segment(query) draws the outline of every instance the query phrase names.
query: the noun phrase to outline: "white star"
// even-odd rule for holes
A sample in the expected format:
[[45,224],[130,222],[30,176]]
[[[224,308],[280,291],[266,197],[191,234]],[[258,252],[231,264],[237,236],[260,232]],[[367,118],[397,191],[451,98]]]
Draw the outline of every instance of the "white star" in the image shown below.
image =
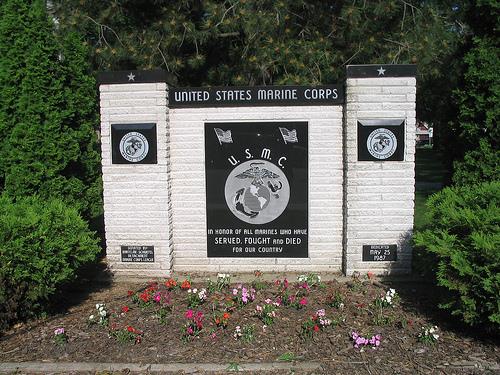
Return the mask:
[[127,76],[129,81],[135,81],[135,76],[132,72]]
[[386,75],[384,74],[386,70],[381,66],[378,70],[377,70],[379,74],[378,73],[379,77],[381,75]]

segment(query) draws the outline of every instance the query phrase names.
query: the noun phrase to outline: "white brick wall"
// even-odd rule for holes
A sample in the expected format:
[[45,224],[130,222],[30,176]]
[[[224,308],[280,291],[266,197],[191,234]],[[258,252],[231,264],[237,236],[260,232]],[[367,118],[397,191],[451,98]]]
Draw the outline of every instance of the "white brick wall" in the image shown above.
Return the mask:
[[[168,172],[169,174],[168,116],[166,83],[136,83],[100,85],[101,130],[102,166],[104,194],[104,212],[108,263],[114,272],[142,276],[165,276],[169,274],[171,266],[171,231],[169,227],[169,209],[170,205]],[[158,164],[111,164],[111,124],[144,123],[156,123]],[[120,245],[153,245],[155,252],[155,263],[121,263]]]
[[[411,271],[411,249],[409,242],[413,227],[415,138],[415,104],[416,82],[415,78],[355,78],[347,79],[346,93],[345,168],[346,185],[345,190],[345,248],[344,271],[348,276],[355,271],[363,272],[372,271],[379,274],[390,273],[406,273]],[[357,120],[380,119],[406,119],[404,161],[377,162],[371,161],[357,161]],[[362,262],[362,248],[363,244],[398,244],[397,262]]]
[[[342,135],[342,106],[303,106],[299,107],[248,107],[226,108],[191,108],[170,110],[172,203],[173,241],[173,271],[247,272],[257,269],[264,271],[340,271],[342,262],[342,244],[343,228],[342,205],[343,193],[342,189],[343,177]],[[309,125],[309,258],[303,259],[269,258],[208,258],[206,234],[204,146],[204,122],[291,121],[308,121]]]

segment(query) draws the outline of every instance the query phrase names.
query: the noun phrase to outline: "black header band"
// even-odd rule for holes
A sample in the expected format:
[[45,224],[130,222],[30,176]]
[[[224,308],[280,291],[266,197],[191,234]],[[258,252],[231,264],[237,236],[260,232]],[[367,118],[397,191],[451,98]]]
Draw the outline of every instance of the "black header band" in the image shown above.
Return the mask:
[[347,78],[377,78],[400,77],[415,77],[417,72],[416,65],[406,65],[384,64],[378,65],[375,64],[371,65],[351,65],[347,66]]
[[143,83],[155,83],[160,82],[175,83],[176,79],[173,75],[163,70],[157,69],[159,70],[149,70],[145,71],[139,70],[113,71],[99,72],[97,76],[97,80],[99,84],[120,84]]
[[255,106],[266,106],[327,105],[339,105],[344,103],[344,93],[343,86],[339,85],[322,85],[320,86],[264,86],[242,87],[223,87],[201,88],[171,88],[169,95],[169,107],[174,108],[203,107]]

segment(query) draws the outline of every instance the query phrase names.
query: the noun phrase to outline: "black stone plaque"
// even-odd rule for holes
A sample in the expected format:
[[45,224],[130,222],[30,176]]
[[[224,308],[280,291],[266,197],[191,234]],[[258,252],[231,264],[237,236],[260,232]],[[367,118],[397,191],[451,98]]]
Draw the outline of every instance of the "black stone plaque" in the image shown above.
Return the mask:
[[314,105],[336,105],[343,104],[344,100],[344,90],[342,85],[323,85],[319,86],[257,86],[235,87],[190,88],[172,88],[169,95],[169,106],[173,108],[196,107],[250,106],[268,106],[272,105],[283,106]]
[[147,71],[135,70],[128,70],[126,71],[113,71],[99,72],[97,76],[97,80],[99,84],[115,84],[148,83],[167,82],[173,84],[177,82],[176,76],[163,70],[151,70]]
[[154,262],[154,246],[134,245],[129,246],[121,246],[121,258],[122,262],[134,262],[150,263]]
[[112,164],[157,164],[157,145],[156,124],[152,123],[145,124],[111,124],[111,131],[112,155]]
[[397,245],[363,245],[363,252],[362,261],[397,261]]
[[405,137],[404,120],[396,119],[377,119],[373,120],[358,120],[358,161],[404,161]]
[[416,65],[408,64],[409,65],[401,64],[383,64],[379,65],[373,64],[366,65],[351,65],[347,66],[347,78],[375,78],[398,77],[416,77],[417,69]]
[[205,145],[207,220],[207,239],[208,257],[286,257],[303,258],[308,256],[308,122],[254,122],[250,123],[205,123]]

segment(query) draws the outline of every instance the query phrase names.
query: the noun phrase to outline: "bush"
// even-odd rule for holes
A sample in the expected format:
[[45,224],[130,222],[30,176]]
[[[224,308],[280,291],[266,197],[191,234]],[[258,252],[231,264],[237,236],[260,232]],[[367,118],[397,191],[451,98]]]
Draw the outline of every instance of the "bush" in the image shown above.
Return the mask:
[[455,161],[454,166],[453,183],[458,186],[475,184],[490,181],[500,180],[500,150],[496,149],[485,140],[481,140],[479,148],[466,153],[463,161]]
[[90,75],[87,48],[75,33],[66,33],[58,38],[53,17],[48,14],[45,0],[0,0],[0,131],[4,144],[0,151],[0,189],[13,198],[35,195],[45,198],[58,197],[78,209],[86,219],[97,218],[102,212],[102,201],[100,173],[100,155],[95,131],[98,127],[98,93],[94,78]]
[[100,250],[94,233],[88,229],[88,225],[79,215],[76,209],[65,205],[62,201],[56,199],[44,200],[36,197],[24,198],[16,202],[4,195],[0,197],[0,328],[17,319],[22,319],[44,311],[50,304],[50,298],[62,286],[75,278],[77,269],[83,264],[95,259]]
[[452,315],[460,316],[465,322],[471,325],[488,322],[500,326],[500,211],[498,205],[500,198],[500,181],[468,186],[447,188],[431,196],[427,202],[427,225],[413,237],[417,248],[417,257],[422,256],[427,258],[429,268],[434,274],[437,284],[445,288],[447,292],[440,306],[451,311]]

